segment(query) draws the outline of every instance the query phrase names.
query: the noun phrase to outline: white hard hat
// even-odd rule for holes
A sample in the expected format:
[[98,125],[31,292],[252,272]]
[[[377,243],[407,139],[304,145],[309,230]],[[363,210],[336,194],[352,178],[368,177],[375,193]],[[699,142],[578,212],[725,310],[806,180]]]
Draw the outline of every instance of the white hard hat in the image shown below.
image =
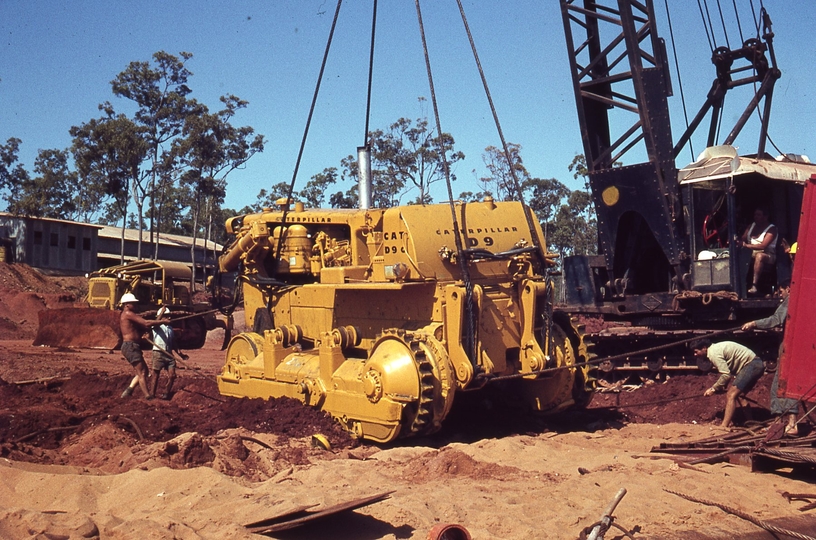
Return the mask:
[[133,303],[138,303],[139,300],[131,293],[126,293],[121,297],[120,302],[120,304]]
[[163,306],[158,309],[156,316],[157,319],[160,319],[165,315],[170,313],[170,309],[164,306]]

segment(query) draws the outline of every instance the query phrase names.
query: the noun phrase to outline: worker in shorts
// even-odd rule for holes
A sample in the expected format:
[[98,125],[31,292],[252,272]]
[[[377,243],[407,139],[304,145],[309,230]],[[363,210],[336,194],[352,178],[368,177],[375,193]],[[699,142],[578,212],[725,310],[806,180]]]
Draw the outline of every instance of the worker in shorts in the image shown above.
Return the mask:
[[126,293],[121,297],[122,312],[120,316],[120,329],[123,340],[121,351],[122,355],[135,369],[139,385],[143,392],[146,400],[153,399],[154,394],[148,391],[147,382],[148,371],[141,348],[141,338],[147,328],[158,325],[169,321],[163,320],[149,321],[140,316],[134,309],[139,300],[131,293]]
[[[796,421],[799,408],[799,400],[791,398],[784,398],[779,396],[779,381],[780,367],[778,363],[770,392],[770,409],[772,415],[785,417],[786,422],[785,435],[798,435],[799,429]],[[745,323],[741,329],[745,331],[751,331],[755,329],[767,330],[777,327],[784,327],[787,318],[790,295],[790,280],[781,281],[778,289],[779,295],[782,301],[773,314],[765,318]],[[793,264],[799,243],[794,242],[791,246],[785,248]],[[778,360],[782,358],[784,342],[779,347]]]
[[708,358],[721,375],[713,386],[704,392],[704,396],[709,396],[726,389],[733,378],[734,384],[727,390],[725,411],[721,426],[727,428],[732,426],[732,421],[738,401],[743,408],[746,404],[743,398],[754,386],[764,372],[764,363],[752,350],[738,343],[730,341],[725,341],[712,344],[710,340],[704,338],[691,342],[690,347],[698,358]]
[[[153,373],[151,394],[156,395],[158,387],[159,378],[162,370],[166,368],[169,378],[165,392],[160,395],[160,399],[167,400],[171,399],[171,393],[175,378],[176,359],[172,353],[176,353],[181,358],[186,360],[188,356],[181,352],[175,342],[175,337],[172,327],[168,324],[164,323],[151,328],[153,346],[152,355],[152,367]],[[170,313],[169,309],[163,306],[157,311],[157,320],[162,320],[166,315]]]

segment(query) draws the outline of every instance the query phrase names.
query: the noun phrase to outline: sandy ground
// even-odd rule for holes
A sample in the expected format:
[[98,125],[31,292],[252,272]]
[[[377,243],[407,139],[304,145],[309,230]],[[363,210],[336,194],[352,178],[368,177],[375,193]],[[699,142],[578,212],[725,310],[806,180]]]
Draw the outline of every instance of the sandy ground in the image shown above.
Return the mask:
[[[117,352],[39,348],[31,346],[30,338],[0,340],[0,538],[213,539],[254,537],[242,525],[306,506],[324,507],[393,490],[386,500],[291,531],[276,534],[276,538],[425,539],[430,529],[439,523],[460,523],[477,539],[577,538],[584,528],[595,523],[620,487],[628,491],[615,512],[616,523],[640,538],[772,538],[754,525],[715,508],[688,501],[665,491],[669,489],[734,508],[775,525],[815,535],[813,512],[800,512],[801,503],[789,503],[781,493],[813,493],[812,478],[797,476],[784,469],[771,474],[753,473],[746,466],[723,463],[680,468],[672,456],[649,452],[661,442],[687,442],[726,433],[715,425],[723,396],[697,397],[714,376],[676,377],[630,393],[599,395],[589,411],[566,414],[556,418],[535,418],[501,407],[496,398],[457,403],[442,433],[385,447],[358,444],[336,431],[326,418],[288,403],[233,400],[218,396],[213,381],[221,363],[220,336],[213,335],[204,349],[193,352],[170,401],[118,398],[131,372]],[[11,311],[2,317],[11,335],[27,335],[20,325]],[[333,442],[330,451],[314,446],[310,435],[323,432]],[[768,374],[751,397],[767,405]],[[57,377],[41,383],[14,384],[42,377]],[[622,533],[611,530],[605,538],[620,538]]]

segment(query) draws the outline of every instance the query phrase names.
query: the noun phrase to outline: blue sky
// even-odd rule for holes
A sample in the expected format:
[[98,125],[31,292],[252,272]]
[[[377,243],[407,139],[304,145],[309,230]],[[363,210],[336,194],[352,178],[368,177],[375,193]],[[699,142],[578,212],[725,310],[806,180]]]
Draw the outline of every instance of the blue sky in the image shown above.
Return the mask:
[[[120,111],[129,112],[130,103],[112,95],[109,82],[132,61],[149,60],[155,51],[191,52],[192,96],[216,111],[220,94],[232,93],[250,102],[234,122],[251,126],[268,139],[266,149],[229,177],[226,206],[237,209],[254,202],[259,190],[291,179],[336,2],[329,0],[226,1],[222,2],[85,0],[67,1],[1,0],[0,5],[0,143],[13,136],[22,139],[21,162],[31,172],[38,149],[69,147],[69,128],[100,116],[97,105],[108,100]],[[524,162],[533,176],[557,178],[573,188],[581,187],[566,168],[576,154],[582,152],[558,0],[510,0],[506,2],[462,1],[507,141],[521,144]],[[423,1],[423,14],[443,130],[452,133],[467,159],[456,165],[454,193],[479,190],[475,179],[486,172],[481,157],[485,146],[500,144],[454,0]],[[312,175],[354,153],[363,140],[371,9],[370,0],[345,0],[296,185],[301,190]],[[773,19],[777,59],[783,75],[775,90],[770,136],[782,151],[816,156],[813,136],[816,114],[812,99],[816,77],[812,31],[816,3],[767,0],[763,3]],[[430,97],[413,0],[383,0],[379,6],[370,128],[384,128],[400,117],[431,116],[430,102],[421,105],[417,97]],[[670,8],[687,105],[693,113],[701,106],[714,75],[709,48],[695,1],[673,1]],[[674,72],[675,97],[671,101],[675,138],[684,130],[677,80]],[[755,130],[749,126],[737,144],[746,154],[756,150]],[[655,2],[660,32],[671,48],[663,1]],[[734,43],[736,31],[731,1],[722,4]],[[745,30],[750,8],[749,0],[736,0]],[[735,98],[739,105],[726,115],[726,124],[740,114],[747,98]],[[445,200],[442,185],[431,192],[437,200]],[[688,151],[677,160],[680,166],[692,160]]]

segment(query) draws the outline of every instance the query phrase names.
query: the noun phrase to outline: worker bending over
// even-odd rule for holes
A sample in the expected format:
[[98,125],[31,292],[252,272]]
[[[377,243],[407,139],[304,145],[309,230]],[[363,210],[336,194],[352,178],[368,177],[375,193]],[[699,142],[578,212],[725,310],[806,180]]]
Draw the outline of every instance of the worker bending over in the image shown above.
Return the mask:
[[754,386],[764,372],[764,363],[752,350],[738,343],[730,341],[724,341],[713,344],[707,339],[699,339],[690,343],[690,347],[698,358],[708,358],[721,375],[713,386],[705,391],[704,396],[710,396],[727,388],[733,378],[735,383],[727,390],[725,411],[721,426],[727,428],[732,426],[732,421],[738,400],[741,406],[746,405],[743,398]]

